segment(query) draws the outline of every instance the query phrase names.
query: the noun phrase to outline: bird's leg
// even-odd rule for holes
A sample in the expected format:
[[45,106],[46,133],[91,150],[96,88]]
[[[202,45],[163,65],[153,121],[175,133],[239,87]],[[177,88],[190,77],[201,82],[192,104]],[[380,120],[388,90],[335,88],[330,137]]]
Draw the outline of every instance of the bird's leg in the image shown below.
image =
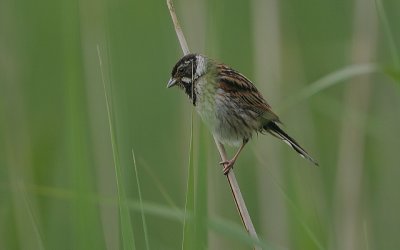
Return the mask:
[[227,175],[229,173],[230,169],[232,169],[234,164],[238,157],[240,153],[248,141],[248,139],[245,139],[240,147],[232,159],[230,160],[220,162],[221,165],[223,165],[223,171],[224,175]]

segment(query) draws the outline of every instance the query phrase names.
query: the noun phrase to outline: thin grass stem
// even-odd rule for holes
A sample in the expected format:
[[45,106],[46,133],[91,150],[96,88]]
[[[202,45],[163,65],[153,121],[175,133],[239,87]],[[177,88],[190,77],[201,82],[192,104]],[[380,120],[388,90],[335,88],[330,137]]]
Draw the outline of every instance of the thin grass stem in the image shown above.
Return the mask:
[[123,249],[136,249],[135,244],[132,224],[129,209],[127,205],[127,201],[123,183],[120,163],[118,150],[115,136],[113,123],[112,118],[112,112],[109,97],[107,92],[101,54],[99,45],[97,45],[97,49],[100,68],[101,74],[105,97],[108,119],[110,136],[113,155],[115,174],[118,196],[118,204],[121,227]]
[[141,216],[142,218],[143,230],[145,239],[146,249],[148,250],[150,249],[149,245],[148,234],[147,225],[146,221],[143,207],[143,203],[140,185],[139,177],[137,167],[136,159],[135,154],[133,148],[132,149],[132,158],[133,160],[135,173],[137,186],[138,190],[139,199]]

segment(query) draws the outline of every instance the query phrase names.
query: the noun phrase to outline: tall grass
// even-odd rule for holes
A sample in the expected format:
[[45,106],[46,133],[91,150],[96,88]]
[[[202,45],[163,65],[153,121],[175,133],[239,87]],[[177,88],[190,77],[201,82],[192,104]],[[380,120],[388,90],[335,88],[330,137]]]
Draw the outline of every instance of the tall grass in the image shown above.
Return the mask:
[[133,229],[130,212],[128,205],[124,182],[122,175],[122,171],[119,156],[119,152],[115,135],[115,131],[113,119],[113,115],[111,107],[111,103],[107,89],[106,85],[106,81],[103,68],[101,51],[99,46],[97,46],[98,56],[100,66],[101,76],[103,83],[104,92],[107,110],[109,129],[114,162],[115,177],[117,185],[118,195],[118,204],[119,212],[122,243],[123,249],[136,249],[135,244]]
[[144,212],[143,204],[142,193],[140,185],[139,176],[136,161],[136,159],[133,148],[132,151],[132,157],[134,165],[135,174],[137,187],[138,191],[139,199],[139,203],[141,207],[141,213],[143,229],[145,241],[146,249],[148,250],[150,249],[149,238],[148,234],[147,225]]
[[187,173],[187,178],[185,204],[185,215],[183,223],[182,246],[182,250],[195,248],[196,238],[195,229],[195,225],[194,221],[189,218],[193,217],[195,206],[195,184],[194,161],[193,136],[193,127],[194,129],[193,120],[193,112],[192,110],[191,121],[190,137],[189,150],[188,164]]

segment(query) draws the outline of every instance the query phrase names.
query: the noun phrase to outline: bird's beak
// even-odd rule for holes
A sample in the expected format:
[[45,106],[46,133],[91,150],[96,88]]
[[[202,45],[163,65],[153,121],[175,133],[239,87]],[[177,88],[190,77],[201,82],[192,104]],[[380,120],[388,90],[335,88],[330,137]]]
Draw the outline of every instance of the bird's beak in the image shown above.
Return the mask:
[[169,82],[168,80],[167,88],[169,88],[173,86],[177,83],[177,80],[174,78],[170,78]]

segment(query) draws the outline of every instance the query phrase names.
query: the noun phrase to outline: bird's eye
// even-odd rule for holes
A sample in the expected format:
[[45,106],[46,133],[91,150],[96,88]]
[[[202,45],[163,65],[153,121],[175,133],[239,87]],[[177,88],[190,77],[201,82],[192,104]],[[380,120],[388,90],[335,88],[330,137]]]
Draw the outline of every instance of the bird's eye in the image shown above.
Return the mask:
[[184,71],[184,67],[179,67],[178,70],[179,73],[183,73]]

